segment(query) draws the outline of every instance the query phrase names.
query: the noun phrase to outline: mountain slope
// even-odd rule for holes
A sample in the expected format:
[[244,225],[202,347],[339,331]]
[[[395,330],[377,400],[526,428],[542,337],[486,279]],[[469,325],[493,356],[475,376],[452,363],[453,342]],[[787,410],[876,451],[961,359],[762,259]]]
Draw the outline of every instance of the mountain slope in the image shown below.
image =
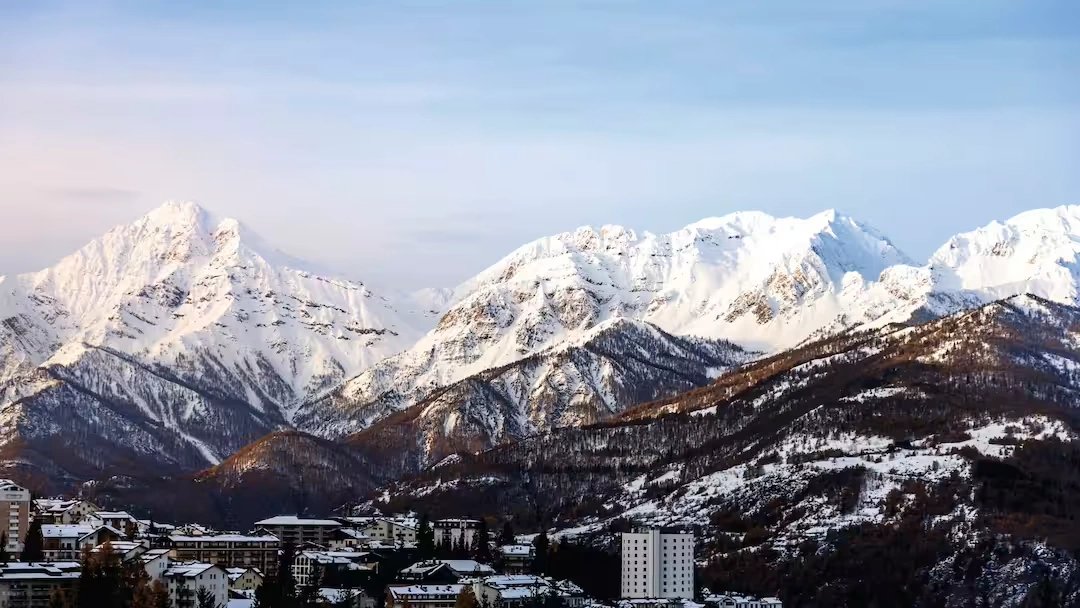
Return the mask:
[[348,437],[346,441],[370,451],[378,449],[403,465],[402,472],[414,472],[459,451],[474,452],[553,428],[576,426],[602,421],[633,405],[704,385],[723,370],[746,361],[753,355],[727,342],[675,337],[647,323],[622,319],[601,324],[577,343],[564,344],[507,365],[472,376],[436,392],[400,413],[362,413],[378,421]]
[[450,307],[437,326],[408,350],[376,365],[331,394],[329,400],[297,415],[299,427],[323,433],[330,429],[363,428],[384,414],[416,404],[438,389],[487,370],[504,366],[562,343],[580,340],[603,323],[618,319],[645,320],[670,333],[728,339],[754,347],[796,343],[837,318],[839,301],[860,294],[864,284],[891,266],[908,260],[876,231],[831,210],[805,220],[772,217],[759,213],[740,213],[700,222],[668,235],[637,234],[620,227],[588,228],[539,240],[522,247],[455,290]]
[[670,333],[728,339],[746,347],[775,351],[853,327],[871,328],[945,315],[999,298],[1026,292],[1071,304],[1080,281],[1074,265],[1080,241],[1080,206],[1028,212],[1005,222],[953,237],[923,266],[915,266],[877,231],[832,210],[807,219],[775,218],[759,213],[738,213],[702,221],[668,235],[636,234],[620,227],[586,228],[529,243],[456,289],[439,324],[411,348],[376,365],[317,403],[305,406],[296,419],[301,428],[329,435],[367,426],[383,416],[411,406],[455,382],[575,340],[611,319],[644,319]]
[[[132,449],[164,465],[190,467],[195,461],[214,462],[277,426],[286,424],[299,404],[412,343],[420,332],[411,326],[420,318],[401,313],[360,283],[331,279],[306,269],[304,264],[272,249],[234,219],[217,220],[193,203],[168,203],[131,224],[118,227],[46,270],[0,279],[0,411],[10,441],[13,432],[33,441],[41,428],[63,428],[70,414],[84,421],[87,436],[122,451]],[[121,430],[138,428],[155,436],[128,435]],[[105,422],[115,413],[117,425]],[[94,412],[111,412],[99,419]]]
[[[896,580],[901,605],[913,605],[912,589],[967,602],[977,593],[1020,599],[1047,576],[1068,584],[1059,597],[1080,598],[1080,568],[1071,553],[1080,548],[1074,525],[1076,503],[1080,505],[1080,474],[1057,463],[1080,462],[1080,413],[1075,407],[1080,388],[1080,310],[1031,296],[1019,296],[912,327],[887,327],[833,337],[734,369],[704,388],[629,410],[621,418],[588,427],[563,429],[453,461],[380,492],[379,507],[425,509],[440,516],[495,511],[513,514],[520,523],[542,521],[578,535],[623,529],[630,524],[697,526],[717,569],[709,575],[760,594],[788,588],[787,600],[825,601],[828,588],[839,595],[832,605],[858,605],[859,581],[874,580],[885,586]],[[904,564],[900,580],[869,569],[874,563]],[[969,564],[971,579],[935,568],[942,562]],[[820,567],[818,560],[830,560],[811,586],[793,573]],[[898,552],[915,537],[930,543],[904,558]]]

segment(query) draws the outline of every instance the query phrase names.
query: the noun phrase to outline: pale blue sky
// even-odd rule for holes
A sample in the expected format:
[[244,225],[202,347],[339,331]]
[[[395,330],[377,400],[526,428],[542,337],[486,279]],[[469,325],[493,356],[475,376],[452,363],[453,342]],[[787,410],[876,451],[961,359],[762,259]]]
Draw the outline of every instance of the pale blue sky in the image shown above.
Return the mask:
[[620,223],[638,230],[669,231],[707,216],[748,209],[802,216],[835,207],[878,226],[915,259],[923,259],[949,235],[1031,208],[1080,203],[1080,3],[1070,0],[598,1],[286,2],[97,2],[0,2],[0,274],[40,268],[116,223],[132,219],[165,199],[189,199],[245,221],[283,249],[380,284],[403,288],[456,284],[530,239],[587,224]]

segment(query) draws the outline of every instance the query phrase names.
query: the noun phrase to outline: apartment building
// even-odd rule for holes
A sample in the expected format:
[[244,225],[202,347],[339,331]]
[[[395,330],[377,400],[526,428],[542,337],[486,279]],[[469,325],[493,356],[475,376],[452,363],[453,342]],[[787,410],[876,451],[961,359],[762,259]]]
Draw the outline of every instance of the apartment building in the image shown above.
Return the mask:
[[0,608],[47,608],[54,593],[63,592],[74,594],[80,574],[80,565],[75,562],[35,563],[11,563],[0,565]]
[[445,585],[392,585],[387,588],[387,595],[385,608],[403,608],[407,606],[411,608],[454,608],[457,597],[466,586],[461,584],[449,584]]
[[34,499],[33,508],[36,517],[44,523],[51,524],[78,524],[87,516],[99,510],[95,504],[85,500],[47,499]]
[[471,519],[442,519],[433,522],[434,540],[437,545],[441,544],[454,545],[458,543],[463,538],[466,546],[472,546],[473,543],[480,526],[480,521]]
[[[297,585],[305,586],[330,580],[340,581],[351,580],[358,583],[360,578],[371,573],[376,567],[377,563],[370,553],[344,551],[340,552],[328,551],[312,551],[301,551],[295,556],[292,573]],[[323,578],[319,581],[312,580],[312,575],[317,572]]]
[[[355,524],[359,533],[367,537],[378,540],[387,541],[416,542],[417,525],[413,519],[401,519],[377,517],[375,518],[363,518],[367,521],[349,522]],[[359,520],[362,518],[349,518]]]
[[172,559],[179,562],[198,562],[215,564],[227,568],[254,567],[263,572],[275,572],[277,567],[277,557],[280,543],[277,537],[269,535],[217,534],[219,535],[188,536],[174,535],[169,536],[171,548],[170,554]]
[[280,539],[281,544],[290,543],[295,546],[299,546],[304,543],[313,543],[324,547],[328,547],[334,531],[342,527],[341,523],[335,520],[302,518],[295,516],[275,516],[255,523],[256,528],[264,530]]
[[655,529],[646,532],[622,533],[622,554],[621,593],[623,598],[633,599],[640,598],[694,599],[694,536],[689,533],[667,534]]
[[173,563],[164,574],[172,604],[176,608],[195,608],[197,604],[196,600],[199,589],[205,589],[213,595],[213,606],[225,606],[229,599],[229,579],[226,570],[214,564],[191,562],[189,563]]
[[79,559],[83,548],[92,548],[107,542],[115,542],[120,540],[121,536],[118,531],[106,526],[96,526],[88,524],[46,524],[41,526],[43,541],[43,552],[47,561],[74,561]]
[[28,490],[7,479],[0,479],[0,513],[6,519],[5,524],[0,530],[6,537],[7,541],[5,549],[10,555],[17,555],[21,553],[24,538],[29,527],[30,517],[31,496]]

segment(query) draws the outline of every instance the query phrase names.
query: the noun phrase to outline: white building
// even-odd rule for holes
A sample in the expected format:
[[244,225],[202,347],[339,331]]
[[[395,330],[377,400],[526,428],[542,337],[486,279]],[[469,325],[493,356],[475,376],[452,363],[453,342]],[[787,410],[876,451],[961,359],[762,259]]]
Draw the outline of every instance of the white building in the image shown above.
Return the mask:
[[219,566],[211,564],[194,562],[174,563],[163,574],[168,586],[169,594],[174,606],[178,608],[193,608],[196,604],[195,600],[200,589],[206,589],[212,593],[215,606],[222,606],[227,604],[229,597],[229,580],[227,571]]
[[162,584],[166,584],[165,575],[172,563],[172,560],[168,549],[152,549],[145,552],[138,557],[140,560],[151,581],[161,582]]
[[656,529],[643,532],[622,533],[622,560],[621,593],[623,598],[649,598],[694,599],[694,537],[691,533],[665,534]]
[[480,527],[480,521],[471,519],[441,519],[432,523],[435,544],[455,545],[464,539],[464,543],[467,547],[471,547]]
[[19,554],[22,550],[23,541],[29,527],[30,517],[31,495],[28,490],[7,479],[0,479],[0,512],[8,514],[8,519],[1,533],[6,539],[5,550],[10,554]]
[[388,541],[416,542],[417,526],[414,519],[410,518],[373,517],[371,518],[346,518],[349,522],[356,526],[356,530],[362,535],[372,539]]

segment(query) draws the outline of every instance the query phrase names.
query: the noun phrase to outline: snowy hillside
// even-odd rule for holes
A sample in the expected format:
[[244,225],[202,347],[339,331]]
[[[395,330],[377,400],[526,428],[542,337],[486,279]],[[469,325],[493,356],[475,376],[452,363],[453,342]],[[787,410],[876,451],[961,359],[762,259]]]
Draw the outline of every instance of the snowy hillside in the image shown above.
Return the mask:
[[[1080,428],[1074,407],[1080,388],[1080,310],[1029,296],[1019,296],[915,326],[848,334],[809,344],[732,370],[707,387],[654,403],[595,426],[559,430],[468,456],[376,493],[377,507],[437,512],[440,517],[495,509],[522,519],[543,517],[560,538],[624,531],[634,525],[693,527],[699,531],[706,574],[751,593],[775,593],[780,584],[796,597],[820,597],[823,583],[857,595],[862,581],[890,582],[875,564],[894,570],[905,594],[927,588],[961,606],[981,594],[1007,606],[1006,598],[1022,599],[1048,578],[1061,585],[1058,597],[1080,599],[1080,566],[1073,555],[1080,542],[1071,523],[1080,497]],[[806,581],[787,573],[813,571]],[[897,605],[917,605],[908,595]]]
[[[44,424],[47,416],[34,408],[57,392],[57,383],[76,386],[85,399],[100,401],[102,409],[123,409],[164,432],[179,433],[212,463],[273,427],[286,423],[300,403],[412,344],[421,333],[423,316],[402,313],[362,284],[329,278],[268,246],[234,219],[217,219],[192,203],[168,203],[133,223],[115,229],[49,268],[35,273],[0,278],[0,410],[8,434],[15,426]],[[249,423],[220,428],[215,421],[224,402],[234,412],[243,412]],[[124,442],[127,438],[110,434],[103,441]],[[169,385],[159,390],[150,387],[163,381]],[[234,438],[236,428],[249,430]]]

